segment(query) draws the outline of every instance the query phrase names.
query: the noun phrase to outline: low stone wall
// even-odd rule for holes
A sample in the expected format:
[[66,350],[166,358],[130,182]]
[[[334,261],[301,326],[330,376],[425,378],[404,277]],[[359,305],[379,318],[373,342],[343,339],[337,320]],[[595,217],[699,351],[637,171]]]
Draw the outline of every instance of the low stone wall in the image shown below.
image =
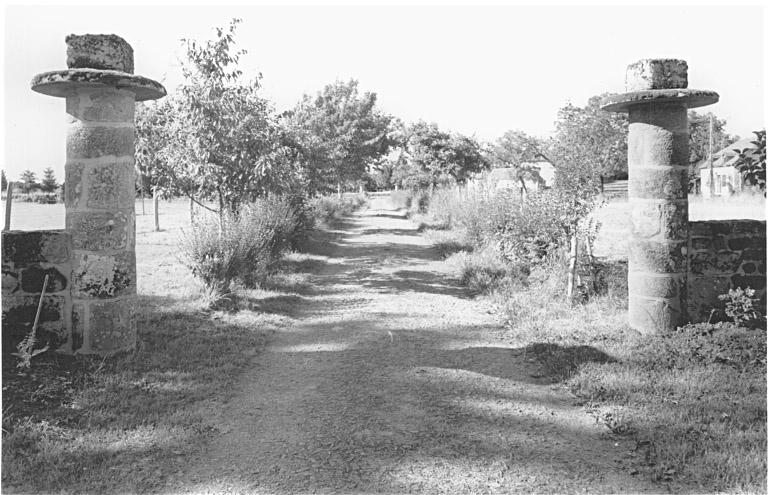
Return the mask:
[[[728,220],[724,221],[703,221],[689,222],[688,256],[689,260],[688,289],[688,315],[691,321],[697,322],[709,321],[712,309],[723,310],[726,304],[718,299],[719,295],[727,293],[729,289],[740,287],[744,289],[749,287],[755,290],[763,312],[766,307],[766,222],[753,220]],[[724,313],[717,310],[712,318],[712,322],[723,319]]]
[[42,231],[2,231],[2,335],[3,353],[13,351],[18,343],[29,333],[34,323],[44,279],[47,274],[49,279],[37,330],[38,348],[48,343],[53,350],[63,347],[71,349],[72,343],[70,338],[72,323],[71,279],[73,254],[70,234],[63,230]]

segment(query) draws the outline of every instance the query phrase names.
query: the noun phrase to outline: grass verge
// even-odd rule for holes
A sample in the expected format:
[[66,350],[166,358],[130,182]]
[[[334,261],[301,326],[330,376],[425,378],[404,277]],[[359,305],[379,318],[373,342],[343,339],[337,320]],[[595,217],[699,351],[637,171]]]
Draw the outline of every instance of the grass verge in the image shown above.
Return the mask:
[[140,217],[137,247],[140,318],[137,323],[139,344],[135,352],[106,360],[64,356],[49,352],[34,357],[30,370],[17,369],[14,356],[3,356],[2,492],[8,493],[156,493],[168,488],[166,479],[183,468],[187,456],[200,451],[212,437],[221,433],[218,412],[232,395],[239,376],[258,356],[273,332],[290,322],[302,293],[308,290],[310,275],[322,265],[324,257],[311,254],[290,254],[277,263],[261,289],[236,288],[227,311],[209,309],[192,277],[177,259],[179,230],[169,223],[166,231],[150,232],[142,228]]
[[[590,290],[586,290],[572,303],[565,302],[566,264],[560,260],[523,269],[504,264],[489,246],[474,246],[474,251],[449,249],[466,243],[467,235],[459,228],[425,232],[442,253],[454,252],[447,258],[460,282],[489,300],[505,320],[509,342],[525,349],[527,354],[538,359],[542,376],[569,388],[580,404],[613,434],[631,438],[644,457],[643,465],[631,467],[632,473],[659,483],[659,491],[706,493],[766,493],[766,329],[747,330],[728,323],[686,326],[668,335],[641,335],[627,326],[627,264],[622,257],[600,258]],[[615,231],[627,231],[614,207],[597,211],[612,228],[602,234],[615,237]],[[597,239],[598,246],[607,245],[612,239]],[[419,219],[428,226],[430,219]]]

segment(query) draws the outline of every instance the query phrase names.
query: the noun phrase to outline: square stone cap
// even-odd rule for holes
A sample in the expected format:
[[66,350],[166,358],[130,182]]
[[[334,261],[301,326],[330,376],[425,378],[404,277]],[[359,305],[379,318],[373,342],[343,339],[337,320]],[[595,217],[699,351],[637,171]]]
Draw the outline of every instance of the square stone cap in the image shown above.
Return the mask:
[[144,77],[123,72],[91,69],[71,69],[73,70],[56,71],[39,74],[32,79],[31,89],[39,93],[57,97],[66,97],[75,94],[77,89],[84,87],[109,87],[134,93],[136,101],[143,101],[163,98],[167,93],[162,84]]
[[633,92],[651,90],[676,89],[684,89],[688,87],[688,79],[687,74],[688,66],[686,61],[677,59],[643,59],[631,64],[627,68],[625,82],[626,88],[626,92]]
[[98,34],[75,35],[71,34],[65,38],[67,46],[67,67],[71,69],[86,69],[113,70],[132,74],[134,70],[134,57],[132,47],[122,38],[113,34],[106,35]]

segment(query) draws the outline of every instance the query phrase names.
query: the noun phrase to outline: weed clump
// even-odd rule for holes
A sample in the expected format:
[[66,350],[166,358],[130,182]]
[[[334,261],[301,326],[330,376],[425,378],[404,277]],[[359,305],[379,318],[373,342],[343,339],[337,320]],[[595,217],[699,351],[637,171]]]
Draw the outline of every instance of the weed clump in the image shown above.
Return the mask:
[[302,226],[289,200],[284,197],[274,196],[248,204],[236,215],[227,213],[218,217],[210,216],[202,217],[189,229],[183,232],[181,247],[181,261],[203,285],[213,300],[227,295],[231,283],[237,279],[248,285],[257,285],[263,278],[269,265],[278,259],[282,252],[290,248],[305,232],[306,225]]

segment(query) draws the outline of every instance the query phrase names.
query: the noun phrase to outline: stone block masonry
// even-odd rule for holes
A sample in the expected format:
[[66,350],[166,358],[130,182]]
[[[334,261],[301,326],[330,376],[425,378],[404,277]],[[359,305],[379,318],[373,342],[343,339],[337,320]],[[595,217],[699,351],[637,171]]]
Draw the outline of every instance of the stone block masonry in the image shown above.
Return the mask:
[[642,332],[654,333],[673,330],[687,321],[688,299],[688,240],[689,236],[687,187],[689,142],[687,114],[688,109],[718,102],[718,95],[712,91],[688,90],[687,62],[675,59],[645,59],[630,65],[626,73],[626,93],[605,98],[600,106],[603,110],[628,113],[629,128],[628,149],[630,228],[628,283],[629,289],[629,325]]
[[711,312],[715,310],[712,321],[723,320],[724,314],[725,302],[719,300],[718,296],[738,287],[745,289],[749,287],[755,290],[760,302],[761,311],[765,314],[766,306],[766,222],[750,220],[729,220],[725,221],[699,221],[690,223],[690,237],[688,244],[689,275],[688,280],[688,316],[692,322],[702,322],[709,321]]
[[4,353],[14,352],[18,344],[32,329],[45,276],[49,276],[37,333],[39,348],[49,344],[50,348],[70,352],[73,348],[71,317],[72,302],[71,293],[72,252],[70,234],[62,230],[28,232],[8,231],[2,232],[2,344]]
[[[43,73],[32,78],[32,89],[40,93],[66,99],[67,135],[65,174],[66,229],[68,252],[66,274],[66,300],[59,307],[67,339],[61,350],[85,354],[108,355],[133,349],[136,341],[136,296],[134,137],[135,102],[160,98],[167,92],[159,83],[134,74],[133,49],[124,39],[114,35],[71,35],[66,38],[68,70]],[[9,263],[9,273],[15,269],[15,263]],[[19,305],[23,305],[23,297],[18,295]],[[15,283],[9,275],[9,288]],[[25,273],[20,280],[31,277]],[[8,252],[10,260],[16,255]]]

